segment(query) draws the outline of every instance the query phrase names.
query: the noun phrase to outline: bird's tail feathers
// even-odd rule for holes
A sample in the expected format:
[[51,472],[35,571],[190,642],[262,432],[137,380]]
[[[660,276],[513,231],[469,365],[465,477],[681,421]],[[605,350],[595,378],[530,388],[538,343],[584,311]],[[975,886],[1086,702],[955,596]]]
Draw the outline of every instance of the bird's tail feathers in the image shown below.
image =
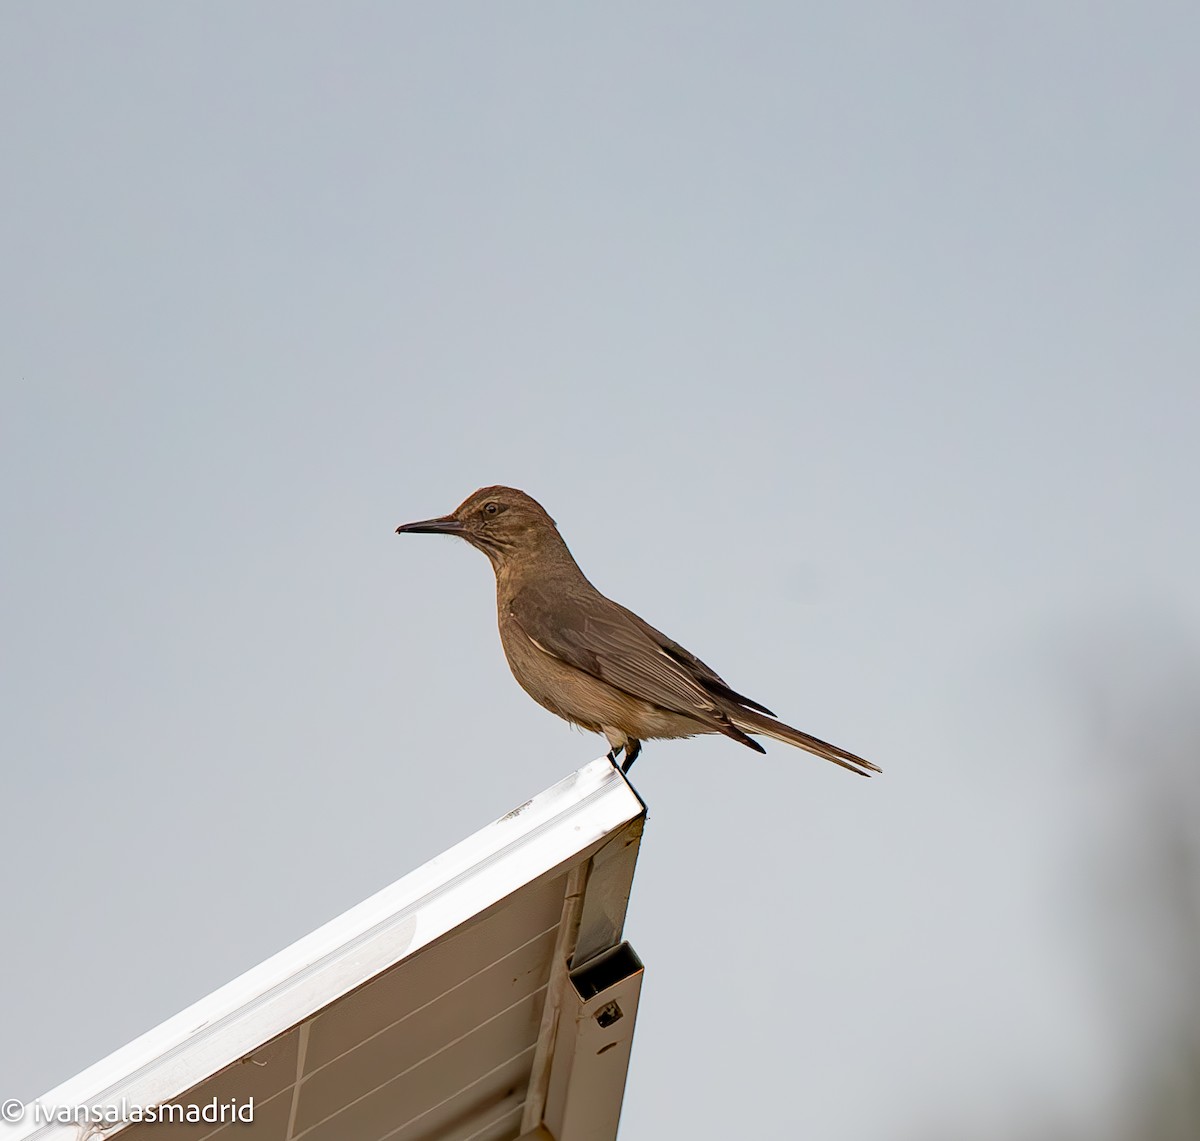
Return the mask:
[[801,731],[785,723],[749,710],[740,710],[729,714],[729,718],[737,728],[747,733],[757,733],[796,746],[863,776],[869,776],[882,771],[878,766],[856,755]]

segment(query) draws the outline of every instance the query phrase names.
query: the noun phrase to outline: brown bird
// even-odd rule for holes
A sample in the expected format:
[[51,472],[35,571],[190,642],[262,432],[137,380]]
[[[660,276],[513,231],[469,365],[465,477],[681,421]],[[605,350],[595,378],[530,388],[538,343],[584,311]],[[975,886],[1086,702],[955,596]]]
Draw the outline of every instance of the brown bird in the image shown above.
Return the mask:
[[632,612],[604,596],[585,578],[547,512],[530,496],[512,488],[494,486],[477,490],[449,515],[399,526],[396,533],[456,534],[487,555],[496,575],[499,634],[511,671],[522,688],[540,705],[578,726],[604,734],[610,746],[609,759],[616,766],[619,752],[625,751],[621,771],[627,773],[637,757],[643,740],[685,738],[704,733],[721,733],[761,753],[765,749],[748,734],[762,734],[799,747],[864,776],[882,771],[873,763],[783,723],[764,706],[736,692],[705,663]]

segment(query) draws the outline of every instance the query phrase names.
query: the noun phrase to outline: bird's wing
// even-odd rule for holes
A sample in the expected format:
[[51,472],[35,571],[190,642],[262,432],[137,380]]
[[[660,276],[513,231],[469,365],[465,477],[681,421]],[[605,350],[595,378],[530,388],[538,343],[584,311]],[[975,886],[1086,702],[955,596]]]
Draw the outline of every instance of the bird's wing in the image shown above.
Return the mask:
[[618,604],[612,603],[647,633],[661,649],[674,658],[708,691],[773,717],[777,715],[764,706],[732,689],[714,670],[688,650],[648,624],[637,615]]
[[526,635],[543,651],[627,693],[661,707],[714,725],[728,725],[728,718],[705,683],[716,688],[719,696],[735,695],[716,674],[675,643],[661,635],[630,612],[598,594],[590,594],[576,606],[558,592],[535,586],[520,590],[510,603],[510,613]]

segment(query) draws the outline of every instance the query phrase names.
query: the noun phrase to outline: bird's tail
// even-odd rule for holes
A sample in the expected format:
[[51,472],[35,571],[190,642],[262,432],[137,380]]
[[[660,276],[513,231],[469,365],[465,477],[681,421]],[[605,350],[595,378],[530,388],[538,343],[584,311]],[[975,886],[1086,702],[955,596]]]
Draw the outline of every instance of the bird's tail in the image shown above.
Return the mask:
[[882,771],[878,766],[856,755],[803,732],[778,720],[747,709],[739,709],[728,714],[730,720],[739,729],[747,733],[761,734],[801,748],[863,776],[869,776]]

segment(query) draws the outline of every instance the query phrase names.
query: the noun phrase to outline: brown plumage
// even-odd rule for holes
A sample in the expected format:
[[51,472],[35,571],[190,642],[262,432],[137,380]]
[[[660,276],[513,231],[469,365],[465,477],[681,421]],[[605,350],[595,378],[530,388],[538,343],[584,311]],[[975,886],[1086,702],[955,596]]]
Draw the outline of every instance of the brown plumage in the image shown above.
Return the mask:
[[862,775],[882,771],[873,763],[783,723],[762,705],[736,692],[704,662],[633,613],[602,595],[583,575],[549,515],[535,500],[519,490],[498,486],[479,489],[449,515],[399,526],[396,533],[440,533],[457,535],[488,555],[496,575],[498,622],[502,644],[514,678],[536,702],[566,720],[607,737],[613,764],[624,749],[623,771],[628,771],[645,740],[721,733],[761,753],[766,750],[748,734],[762,734],[799,747]]

